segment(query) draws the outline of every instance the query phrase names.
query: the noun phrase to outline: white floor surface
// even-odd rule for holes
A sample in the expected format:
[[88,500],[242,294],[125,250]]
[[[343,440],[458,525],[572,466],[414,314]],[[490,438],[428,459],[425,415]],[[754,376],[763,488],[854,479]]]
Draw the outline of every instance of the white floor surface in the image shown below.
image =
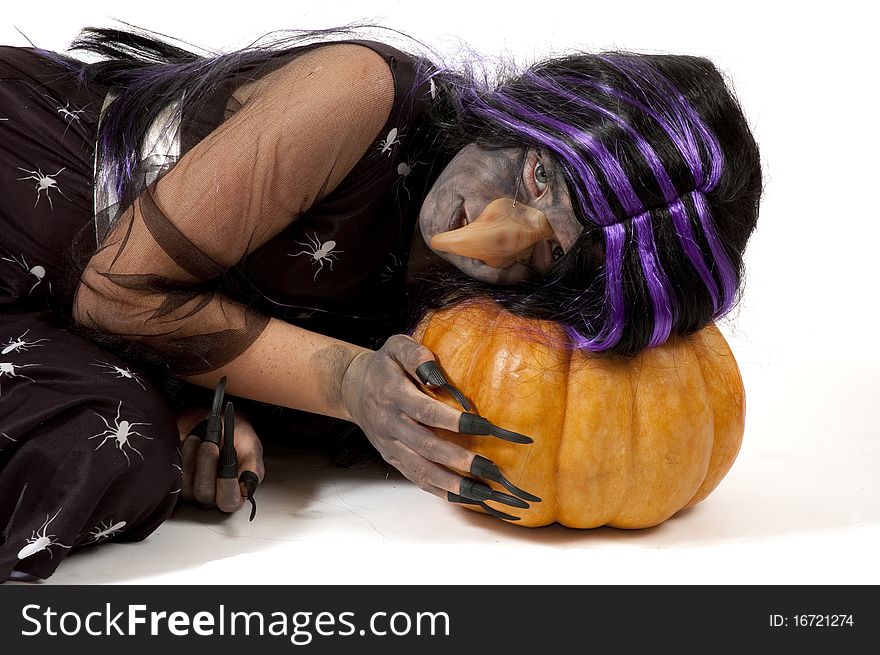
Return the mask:
[[317,456],[281,447],[269,447],[268,478],[258,491],[258,519],[249,524],[246,508],[233,516],[181,505],[173,517],[141,544],[108,544],[72,553],[45,584],[108,583],[114,584],[195,583],[324,584],[359,583],[441,584],[454,583],[598,583],[605,584],[878,583],[880,542],[880,451],[876,374],[873,368],[752,366],[740,364],[747,392],[747,425],[742,451],[728,475],[708,500],[652,529],[636,531],[611,529],[573,530],[556,525],[537,529],[520,528],[452,505],[421,491],[393,470],[372,466],[347,469],[331,468]]

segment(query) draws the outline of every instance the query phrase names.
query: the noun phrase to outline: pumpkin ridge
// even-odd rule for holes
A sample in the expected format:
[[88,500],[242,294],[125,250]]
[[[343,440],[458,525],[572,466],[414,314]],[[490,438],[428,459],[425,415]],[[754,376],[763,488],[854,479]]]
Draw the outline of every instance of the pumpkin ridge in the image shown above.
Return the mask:
[[[563,450],[562,443],[563,439],[561,437],[556,448],[555,458],[556,464],[554,476],[554,487],[556,491],[554,495],[554,502],[553,515],[558,517],[565,512],[560,512],[560,505],[563,503],[562,492],[563,487],[560,482],[560,470],[562,466],[562,456]],[[568,434],[568,426],[570,419],[568,411],[569,405],[569,396],[570,390],[574,387],[569,387],[565,394],[562,411],[562,420],[560,428],[563,435]],[[572,350],[564,349],[561,354],[564,358],[566,379],[570,378],[571,374]],[[550,346],[548,348],[558,351]],[[557,365],[561,364],[557,361]]]
[[[726,426],[728,430],[715,430],[713,433],[714,445],[706,477],[695,493],[694,497],[685,507],[694,505],[708,497],[722,481],[732,466],[740,450],[744,434],[746,398],[744,385],[738,363],[730,345],[716,325],[712,324],[711,329],[704,334],[698,344],[701,355],[706,351],[710,351],[713,357],[707,358],[710,366],[723,359],[730,360],[730,364],[719,366],[717,375],[719,387],[727,386],[734,403],[727,402],[727,406],[741,406],[741,410],[727,417],[721,400],[716,393],[710,396],[713,409],[713,417],[717,419],[718,412],[715,403],[720,403],[722,420],[726,419],[733,422]],[[714,346],[707,342],[713,337],[718,343]],[[718,425],[717,420],[713,424],[713,429]]]
[[[439,430],[434,431],[495,462],[513,483],[545,499],[527,510],[510,512],[523,519],[515,525],[536,527],[556,522],[571,528],[592,528],[605,525],[619,529],[636,529],[654,526],[707,497],[722,480],[739,452],[744,431],[745,391],[739,367],[727,341],[714,324],[688,336],[675,335],[660,346],[642,352],[631,358],[599,358],[575,349],[560,348],[540,335],[564,337],[555,321],[524,319],[494,303],[470,304],[444,316],[428,319],[421,340],[444,360],[451,382],[473,397],[476,412],[499,425],[530,435],[536,440],[527,445]],[[438,394],[428,388],[427,394],[459,409],[448,394]],[[486,513],[479,507],[463,506],[465,510]]]
[[[710,391],[710,387],[700,355],[695,344],[690,340],[687,341],[688,345],[698,365],[706,394],[709,400],[708,405],[712,414],[712,421],[710,457],[707,463],[706,471],[690,499],[686,503],[683,508],[689,507],[700,492],[711,468],[711,454],[715,451],[718,427],[716,422],[717,414],[714,398]],[[693,334],[695,341],[698,337],[704,344],[704,337],[703,333],[697,333]]]
[[637,356],[639,366],[631,367],[628,373],[629,386],[631,395],[630,399],[629,426],[628,432],[629,440],[626,459],[627,493],[619,505],[616,516],[608,523],[614,527],[614,522],[619,521],[628,508],[627,505],[628,499],[632,497],[636,483],[636,451],[638,436],[637,431],[639,427],[638,416],[638,393],[642,375],[642,370],[645,364],[645,357],[643,352]]

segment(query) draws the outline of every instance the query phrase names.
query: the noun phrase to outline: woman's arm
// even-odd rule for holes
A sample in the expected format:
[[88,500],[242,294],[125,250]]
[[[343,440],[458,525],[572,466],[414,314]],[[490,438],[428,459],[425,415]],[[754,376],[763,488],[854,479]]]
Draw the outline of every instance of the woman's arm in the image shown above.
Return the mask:
[[[384,458],[423,489],[454,502],[475,501],[500,518],[516,519],[485,504],[488,499],[521,507],[520,501],[460,473],[466,471],[498,481],[501,473],[495,464],[434,433],[428,427],[460,432],[463,426],[485,434],[489,422],[425,395],[415,382],[434,358],[430,351],[407,335],[393,334],[377,352],[365,349],[276,320],[216,292],[218,281],[227,270],[279,232],[315,201],[337,186],[379,136],[393,107],[394,85],[390,69],[377,53],[358,45],[346,44],[317,48],[314,58],[299,58],[279,69],[285,73],[253,95],[238,112],[191,150],[125,212],[83,274],[74,302],[74,320],[142,342],[167,358],[174,374],[211,390],[225,374],[229,394],[349,420],[357,423]],[[229,510],[241,505],[241,493],[222,496],[216,475],[217,446],[194,438],[183,445],[185,468],[181,494]],[[259,439],[252,434],[250,461],[260,463]],[[205,459],[186,456],[194,447],[205,452]]]
[[78,323],[140,341],[165,358],[175,375],[210,389],[226,374],[229,393],[256,400],[348,419],[338,400],[339,379],[351,360],[362,348],[276,320],[216,291],[225,272],[278,233],[338,185],[377,138],[388,117],[394,98],[393,76],[385,61],[373,50],[354,44],[335,44],[309,51],[269,74],[240,110],[184,155],[171,171],[144,191],[123,214],[85,269],[74,300],[73,317]]
[[227,375],[227,393],[264,402],[348,420],[353,420],[341,401],[342,380],[351,362],[357,354],[371,350],[302,328],[271,317],[268,324],[255,341],[244,353],[228,364],[207,373],[181,378],[191,383],[208,388],[214,388],[222,376]]

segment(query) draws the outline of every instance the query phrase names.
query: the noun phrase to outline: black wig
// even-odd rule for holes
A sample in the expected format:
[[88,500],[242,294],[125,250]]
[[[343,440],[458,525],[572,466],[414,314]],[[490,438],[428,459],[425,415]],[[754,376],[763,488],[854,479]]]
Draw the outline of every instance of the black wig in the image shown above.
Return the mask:
[[[720,73],[708,59],[694,56],[641,54],[622,51],[567,54],[503,73],[494,80],[475,72],[476,54],[457,70],[431,60],[423,47],[417,60],[426,63],[422,70],[436,100],[428,105],[429,144],[438,161],[470,143],[493,147],[538,146],[556,159],[582,230],[574,246],[541,277],[501,286],[475,280],[444,261],[417,275],[410,297],[410,335],[425,312],[479,296],[489,297],[511,312],[525,317],[561,321],[569,338],[563,347],[605,355],[630,356],[665,342],[671,334],[688,335],[725,315],[736,304],[744,271],[743,256],[747,240],[755,227],[762,188],[759,150],[736,98]],[[75,73],[80,81],[94,80],[114,88],[119,94],[102,123],[98,144],[114,171],[122,204],[133,201],[141,143],[147,128],[169,101],[182,95],[181,112],[198,103],[239,66],[261,64],[291,45],[351,35],[355,29],[380,26],[357,22],[344,27],[319,30],[283,30],[284,35],[228,53],[197,54],[142,32],[86,27],[69,48],[101,54],[105,59],[90,63],[36,48]]]

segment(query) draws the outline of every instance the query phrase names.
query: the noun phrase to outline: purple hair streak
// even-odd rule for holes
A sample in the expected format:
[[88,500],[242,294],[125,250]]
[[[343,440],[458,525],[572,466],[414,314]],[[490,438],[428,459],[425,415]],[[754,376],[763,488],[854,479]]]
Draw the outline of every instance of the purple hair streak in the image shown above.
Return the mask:
[[[505,120],[515,129],[548,146],[559,155],[561,160],[577,171],[589,171],[585,176],[592,206],[601,208],[599,224],[605,228],[606,238],[605,269],[613,273],[606,276],[606,319],[609,326],[606,334],[595,339],[584,339],[581,346],[593,350],[600,350],[614,345],[614,335],[619,335],[627,318],[622,302],[614,302],[623,296],[623,276],[617,273],[622,271],[623,248],[608,248],[607,243],[617,232],[607,229],[621,222],[608,205],[589,164],[562,140],[535,129],[532,123],[544,124],[567,137],[590,155],[595,166],[601,170],[624,210],[633,221],[634,240],[652,302],[654,330],[648,346],[660,345],[667,340],[672,329],[675,301],[668,278],[664,272],[657,253],[652,231],[651,216],[634,190],[619,161],[597,137],[584,130],[578,130],[543,113],[531,110],[503,93],[496,92],[491,99],[506,109],[503,113],[477,98],[472,111],[492,116],[496,120]],[[675,198],[674,187],[656,153],[623,119],[607,110],[602,110],[605,116],[624,126],[630,135],[634,134],[662,187]],[[573,102],[572,94],[562,92],[546,83],[543,88],[565,101]],[[692,249],[690,255],[700,259],[700,254]],[[596,110],[597,105],[590,104],[589,109]],[[522,116],[523,120],[516,121],[515,116]]]
[[[664,165],[654,149],[637,130],[619,115],[595,102],[574,93],[557,83],[528,71],[524,74],[536,85],[565,99],[565,101],[577,104],[603,117],[613,121],[630,137],[638,150],[649,166],[667,203],[676,229],[676,233],[689,260],[697,271],[712,297],[716,311],[721,309],[721,301],[718,295],[718,286],[707,266],[703,256],[696,243],[691,225],[684,205]],[[610,88],[605,85],[601,85],[604,90],[615,97],[620,98],[625,95]],[[675,142],[675,132],[667,126],[667,132]],[[570,82],[574,82],[573,78],[565,78]],[[656,112],[650,112],[656,118]],[[699,167],[699,157],[696,163]]]
[[[479,53],[469,52],[463,57],[464,70],[453,69],[426,56],[418,57],[412,88],[403,91],[420,99],[425,117],[409,133],[426,164],[421,180],[426,194],[442,164],[470,143],[503,148],[535,145],[551,152],[569,191],[577,220],[584,226],[573,248],[541,275],[508,286],[479,281],[440,263],[424,272],[409,291],[412,327],[422,312],[483,295],[521,316],[558,321],[569,338],[560,347],[586,350],[601,355],[632,354],[664,343],[672,333],[689,334],[727,312],[735,300],[745,241],[756,220],[761,176],[756,146],[734,97],[711,62],[703,58],[673,55],[642,55],[628,52],[578,53],[548,59],[531,66],[510,68],[491,82]],[[123,204],[140,189],[139,151],[142,137],[170,101],[180,99],[180,111],[194,108],[240,70],[257,71],[293,46],[355,36],[353,28],[384,27],[358,24],[324,30],[283,30],[284,37],[260,41],[235,52],[197,54],[146,34],[101,28],[86,29],[74,45],[108,58],[90,65],[46,50],[43,54],[74,72],[79,80],[93,80],[119,91],[102,121],[99,147],[117,183],[117,195]]]
[[[738,284],[737,277],[729,260],[722,247],[704,194],[714,191],[721,177],[725,162],[723,151],[716,137],[677,87],[646,64],[623,57],[606,56],[600,58],[618,70],[660,110],[654,110],[627,94],[605,86],[608,92],[645,112],[663,128],[688,163],[693,176],[696,189],[702,192],[693,195],[696,212],[710,248],[720,278],[722,296],[718,297],[718,286],[712,282],[691,255],[693,251],[685,245],[685,249],[710,292],[715,309],[714,318],[721,316],[732,306]],[[688,236],[693,240],[689,229],[685,228],[685,221],[676,207],[671,207],[679,234],[685,244]],[[708,154],[709,164],[708,174],[704,174],[700,146]],[[662,115],[665,109],[666,117]]]

